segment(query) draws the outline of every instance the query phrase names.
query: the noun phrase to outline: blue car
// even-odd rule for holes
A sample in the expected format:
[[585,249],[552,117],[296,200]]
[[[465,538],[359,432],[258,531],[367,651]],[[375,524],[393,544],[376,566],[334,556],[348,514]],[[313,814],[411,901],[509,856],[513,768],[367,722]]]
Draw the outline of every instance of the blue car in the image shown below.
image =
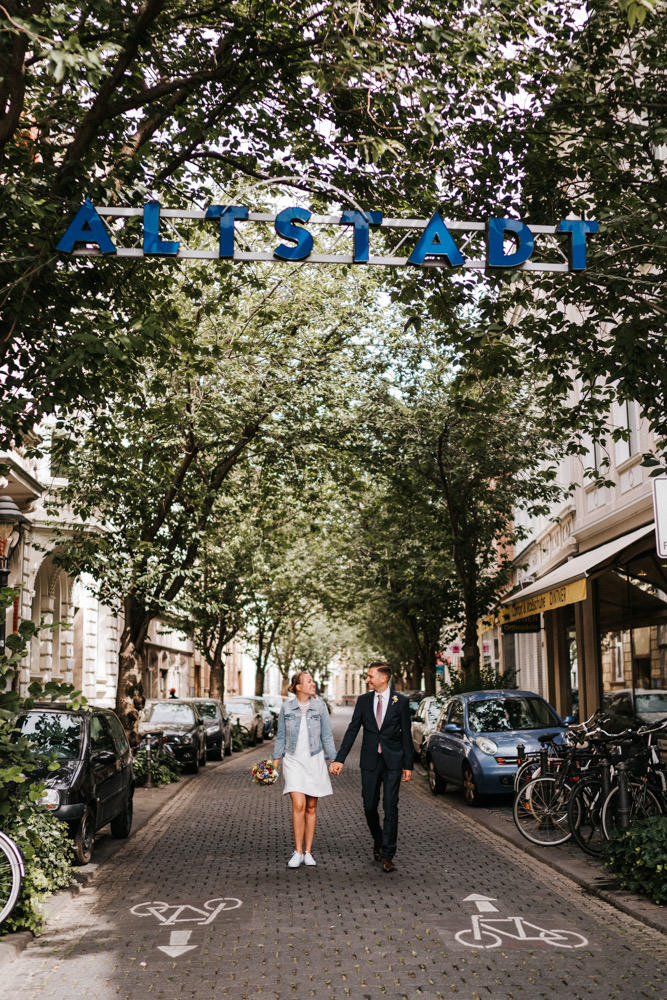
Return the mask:
[[462,786],[465,800],[470,805],[477,805],[482,795],[512,792],[517,765],[517,744],[523,744],[528,752],[540,749],[539,737],[548,733],[555,734],[557,743],[562,740],[567,727],[549,703],[535,692],[516,690],[488,690],[460,694],[448,700],[441,711],[435,731],[429,736],[425,757],[430,789],[435,794],[443,792],[448,784]]

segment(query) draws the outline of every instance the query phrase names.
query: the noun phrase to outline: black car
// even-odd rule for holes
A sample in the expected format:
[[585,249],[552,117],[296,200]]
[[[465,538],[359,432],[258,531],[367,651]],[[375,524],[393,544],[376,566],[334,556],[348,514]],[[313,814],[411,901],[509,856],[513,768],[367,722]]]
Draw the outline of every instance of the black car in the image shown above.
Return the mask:
[[205,724],[206,732],[207,755],[210,759],[221,760],[223,755],[228,756],[232,754],[232,721],[226,707],[220,700],[213,698],[196,697],[191,699],[196,705]]
[[87,864],[92,858],[96,831],[110,823],[112,836],[125,839],[131,832],[135,783],[130,746],[120,721],[112,711],[101,708],[74,711],[55,705],[36,707],[21,713],[16,720],[17,734],[28,738],[39,756],[54,757],[59,766],[57,771],[37,770],[36,777],[46,785],[42,803],[53,815],[67,823],[74,842],[76,856],[79,864]]
[[179,762],[188,765],[195,774],[200,765],[205,765],[207,760],[206,730],[203,719],[195,702],[188,699],[170,699],[166,700],[147,700],[139,724],[139,734],[162,733],[167,746]]

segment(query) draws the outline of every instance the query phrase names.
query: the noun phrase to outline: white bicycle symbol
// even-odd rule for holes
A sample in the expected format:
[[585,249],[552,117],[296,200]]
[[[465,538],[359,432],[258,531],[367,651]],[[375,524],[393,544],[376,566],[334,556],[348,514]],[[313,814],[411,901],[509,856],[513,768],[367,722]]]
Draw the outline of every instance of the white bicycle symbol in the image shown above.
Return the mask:
[[154,916],[161,924],[172,925],[178,923],[191,922],[203,925],[209,924],[225,909],[234,909],[242,906],[242,900],[231,897],[217,898],[206,901],[201,908],[187,904],[171,905],[162,901],[156,901],[140,903],[131,908],[130,912],[138,917]]
[[527,921],[520,917],[493,918],[474,914],[472,918],[472,926],[456,933],[455,938],[459,943],[471,947],[490,949],[500,946],[504,938],[520,941],[540,941],[551,946],[572,949],[584,947],[588,944],[588,940],[577,932],[558,929],[546,929]]

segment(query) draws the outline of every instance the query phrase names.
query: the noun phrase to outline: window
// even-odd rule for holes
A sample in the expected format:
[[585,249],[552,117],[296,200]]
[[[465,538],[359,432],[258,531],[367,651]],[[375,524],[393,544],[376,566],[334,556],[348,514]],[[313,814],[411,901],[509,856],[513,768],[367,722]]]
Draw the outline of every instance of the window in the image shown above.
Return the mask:
[[616,635],[612,644],[612,664],[615,682],[623,682],[624,678],[624,664],[623,645],[621,637]]
[[102,716],[94,715],[91,720],[90,727],[91,749],[92,753],[101,752],[111,752],[115,753],[115,748],[113,738],[107,720]]
[[450,710],[448,722],[457,726],[463,730],[463,706],[462,702],[457,700],[452,705]]
[[614,428],[625,432],[623,437],[615,442],[615,460],[617,467],[631,457],[639,452],[637,404],[633,401],[624,401],[614,404],[612,411],[612,419]]

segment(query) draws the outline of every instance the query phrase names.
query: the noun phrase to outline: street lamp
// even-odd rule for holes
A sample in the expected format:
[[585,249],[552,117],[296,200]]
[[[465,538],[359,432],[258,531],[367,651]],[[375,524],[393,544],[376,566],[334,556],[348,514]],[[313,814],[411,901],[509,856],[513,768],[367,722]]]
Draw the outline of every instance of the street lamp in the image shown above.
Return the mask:
[[[0,496],[0,590],[8,586],[9,574],[9,563],[11,552],[9,545],[9,540],[14,532],[21,524],[28,523],[28,519],[21,512],[11,497],[5,494]],[[4,653],[5,645],[6,613],[3,608],[0,612],[0,654]]]

